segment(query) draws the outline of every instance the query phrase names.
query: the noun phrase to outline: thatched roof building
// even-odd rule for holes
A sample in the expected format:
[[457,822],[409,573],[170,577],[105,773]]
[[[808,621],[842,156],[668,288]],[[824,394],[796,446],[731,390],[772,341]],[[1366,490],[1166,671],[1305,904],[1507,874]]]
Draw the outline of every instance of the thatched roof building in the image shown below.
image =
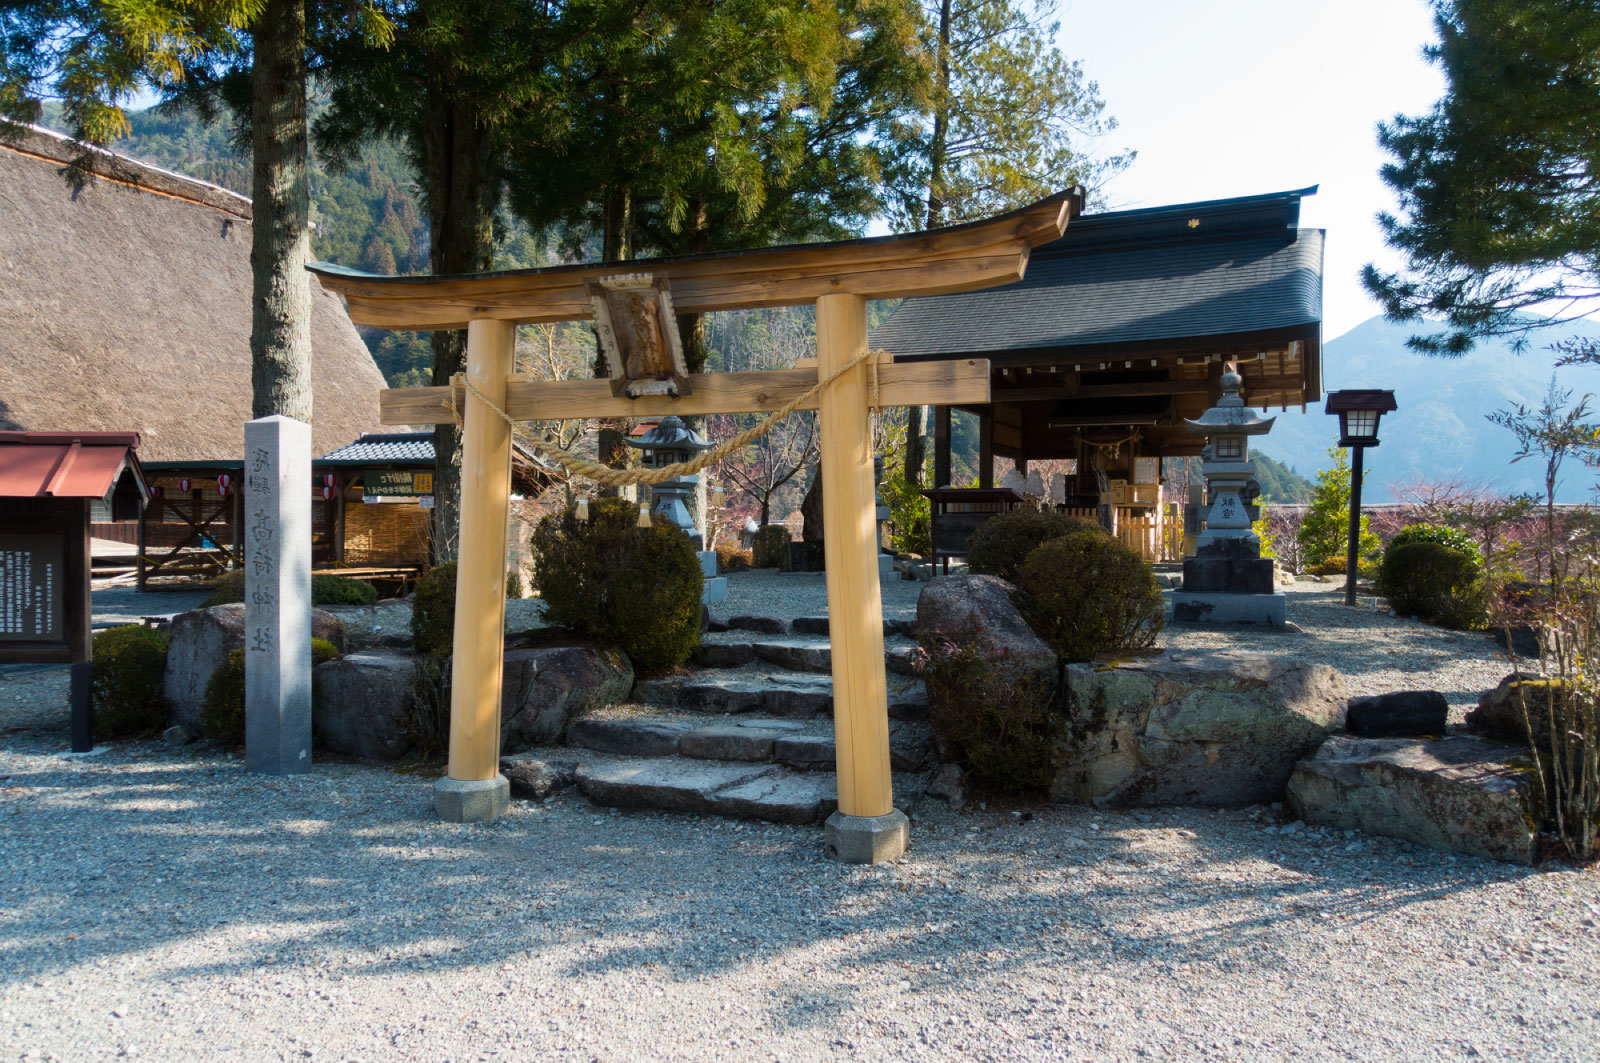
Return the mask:
[[[0,429],[139,431],[145,462],[240,460],[243,452],[242,424],[250,418],[250,201],[229,191],[108,153],[94,160],[88,180],[74,192],[61,173],[78,146],[65,137],[35,128],[18,144],[0,143]],[[337,297],[311,285],[314,402],[313,453],[325,454],[380,426],[376,399],[385,382]]]

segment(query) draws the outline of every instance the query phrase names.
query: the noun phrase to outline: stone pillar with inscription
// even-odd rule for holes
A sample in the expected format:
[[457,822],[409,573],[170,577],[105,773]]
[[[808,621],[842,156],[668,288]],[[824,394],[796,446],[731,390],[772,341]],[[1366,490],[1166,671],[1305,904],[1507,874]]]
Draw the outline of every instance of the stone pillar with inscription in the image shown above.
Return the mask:
[[291,774],[311,769],[312,712],[311,695],[311,429],[306,423],[274,414],[245,424],[245,563],[246,765],[249,770],[271,774]]

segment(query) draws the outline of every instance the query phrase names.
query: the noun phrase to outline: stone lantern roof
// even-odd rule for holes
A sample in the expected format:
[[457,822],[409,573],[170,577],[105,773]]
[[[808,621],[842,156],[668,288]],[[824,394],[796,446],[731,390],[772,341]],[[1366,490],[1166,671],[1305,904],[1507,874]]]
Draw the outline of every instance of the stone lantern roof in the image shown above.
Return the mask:
[[1239,393],[1243,377],[1231,369],[1220,377],[1223,395],[1216,405],[1204,412],[1200,418],[1184,421],[1190,434],[1210,436],[1222,434],[1243,435],[1260,435],[1269,432],[1276,417],[1262,417],[1246,405]]
[[685,424],[676,415],[669,415],[662,418],[656,426],[638,438],[626,440],[627,444],[643,451],[676,450],[697,452],[709,449],[714,445]]

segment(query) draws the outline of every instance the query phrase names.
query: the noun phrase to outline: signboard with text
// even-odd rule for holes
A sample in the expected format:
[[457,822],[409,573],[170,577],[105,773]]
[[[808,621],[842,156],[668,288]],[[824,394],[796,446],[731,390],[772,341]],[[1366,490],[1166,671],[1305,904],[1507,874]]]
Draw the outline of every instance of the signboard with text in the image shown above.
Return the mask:
[[365,496],[400,497],[431,496],[433,492],[432,483],[433,473],[402,470],[373,470],[365,473],[363,492]]
[[0,642],[65,643],[65,546],[62,534],[0,532]]

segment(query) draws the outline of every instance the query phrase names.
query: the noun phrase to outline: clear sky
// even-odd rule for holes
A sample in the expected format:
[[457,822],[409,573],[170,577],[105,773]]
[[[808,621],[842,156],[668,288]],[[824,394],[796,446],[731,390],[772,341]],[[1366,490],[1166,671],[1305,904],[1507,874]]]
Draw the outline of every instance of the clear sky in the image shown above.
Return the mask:
[[1120,125],[1105,146],[1136,148],[1139,159],[1105,189],[1112,208],[1131,208],[1262,193],[1320,184],[1320,192],[1303,201],[1301,224],[1328,230],[1324,271],[1324,338],[1331,339],[1380,311],[1360,286],[1358,271],[1367,261],[1389,262],[1374,215],[1395,202],[1376,172],[1387,158],[1376,145],[1375,125],[1397,113],[1420,114],[1442,95],[1443,78],[1419,53],[1434,36],[1430,8],[1420,0],[1061,0],[1059,45],[1066,56],[1080,60]]

